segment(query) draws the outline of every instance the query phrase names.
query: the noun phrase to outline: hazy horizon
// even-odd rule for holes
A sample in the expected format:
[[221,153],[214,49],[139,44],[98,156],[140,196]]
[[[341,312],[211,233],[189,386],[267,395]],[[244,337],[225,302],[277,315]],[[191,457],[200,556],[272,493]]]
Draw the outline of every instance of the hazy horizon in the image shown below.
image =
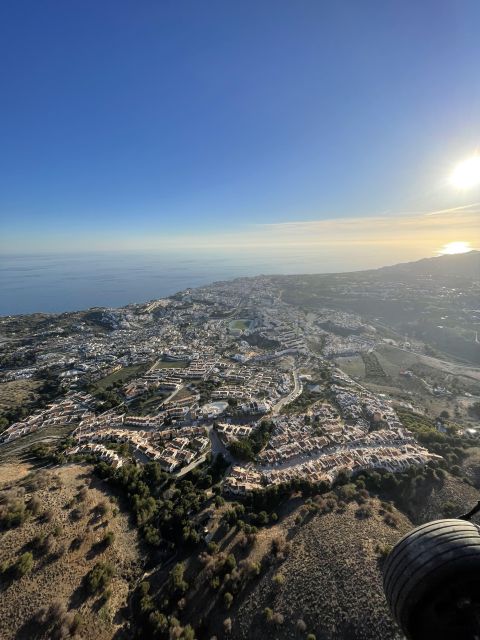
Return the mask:
[[[140,303],[170,295],[187,288],[206,285],[219,280],[227,280],[243,276],[347,272],[392,265],[410,260],[393,260],[381,262],[373,256],[366,265],[351,259],[349,263],[340,255],[333,252],[320,254],[301,252],[288,254],[267,253],[262,256],[245,252],[241,253],[203,254],[192,257],[189,252],[152,252],[125,251],[93,252],[68,252],[4,255],[0,261],[0,316],[33,313],[37,312],[56,313],[81,310],[96,306],[119,307],[134,303]],[[433,256],[420,255],[415,260]]]

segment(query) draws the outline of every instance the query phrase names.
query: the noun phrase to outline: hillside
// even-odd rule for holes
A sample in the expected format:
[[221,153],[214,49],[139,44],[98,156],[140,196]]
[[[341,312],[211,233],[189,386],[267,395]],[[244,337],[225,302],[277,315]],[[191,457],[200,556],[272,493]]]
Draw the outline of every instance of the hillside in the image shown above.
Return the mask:
[[[79,637],[94,640],[106,640],[124,632],[128,623],[124,612],[131,582],[139,574],[141,560],[137,532],[130,527],[128,516],[122,513],[110,500],[102,483],[90,475],[91,467],[76,465],[63,466],[54,471],[36,471],[28,465],[13,463],[0,465],[0,511],[3,526],[0,530],[0,638],[39,639]],[[108,590],[101,594],[88,587],[88,578],[96,566],[111,568]],[[11,525],[5,525],[8,513],[17,520]]]
[[413,262],[397,264],[392,266],[383,267],[374,271],[379,275],[398,276],[412,276],[416,277],[420,276],[445,277],[449,278],[453,277],[477,280],[480,279],[480,251],[473,250],[467,253],[451,255],[445,255],[418,260]]
[[[389,549],[412,525],[407,518],[395,511],[398,528],[393,528],[385,523],[381,514],[381,505],[376,499],[371,502],[373,514],[369,519],[360,519],[355,515],[359,507],[355,503],[349,504],[344,511],[312,516],[301,526],[293,529],[288,537],[290,544],[290,552],[281,567],[274,566],[262,577],[237,609],[231,636],[239,640],[260,639],[270,636],[280,639],[306,637],[302,630],[315,634],[316,640],[332,640],[337,637],[358,640],[394,639],[398,637],[398,630],[390,618],[382,591],[381,576],[382,548]],[[275,583],[275,574],[283,576],[285,580],[280,589]],[[274,617],[269,622],[266,606],[273,611]]]

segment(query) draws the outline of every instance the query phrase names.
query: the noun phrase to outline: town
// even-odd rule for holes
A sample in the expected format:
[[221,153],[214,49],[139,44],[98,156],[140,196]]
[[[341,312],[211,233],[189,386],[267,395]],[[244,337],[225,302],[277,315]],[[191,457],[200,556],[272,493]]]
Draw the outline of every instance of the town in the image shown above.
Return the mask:
[[[423,465],[437,457],[420,445],[401,422],[390,399],[377,395],[338,369],[333,358],[370,352],[383,338],[357,314],[327,309],[313,314],[283,300],[281,290],[274,278],[260,277],[217,283],[197,289],[188,289],[169,298],[119,309],[94,309],[74,316],[69,327],[55,322],[50,329],[36,332],[33,341],[20,341],[14,352],[16,362],[29,364],[10,369],[3,374],[5,380],[32,380],[43,371],[56,372],[61,394],[48,405],[5,427],[0,435],[0,447],[25,436],[60,425],[70,427],[67,456],[90,454],[116,467],[123,466],[125,453],[140,462],[157,461],[164,471],[180,476],[204,462],[207,456],[221,454],[229,464],[222,488],[226,495],[241,495],[295,479],[332,483],[342,470],[355,471],[379,468],[394,472],[415,465]],[[268,421],[269,437],[255,456],[245,459],[232,444],[251,439]]]

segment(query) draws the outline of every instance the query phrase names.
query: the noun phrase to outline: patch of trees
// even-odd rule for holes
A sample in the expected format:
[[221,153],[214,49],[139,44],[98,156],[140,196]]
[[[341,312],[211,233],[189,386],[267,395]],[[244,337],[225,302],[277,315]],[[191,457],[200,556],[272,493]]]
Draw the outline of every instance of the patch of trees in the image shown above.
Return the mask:
[[[33,456],[46,463],[61,464],[65,463],[66,458],[63,452],[67,447],[66,443],[59,445],[50,444],[43,442],[32,446],[29,451]],[[95,456],[90,456],[90,460],[96,460]]]
[[[291,403],[286,407],[286,413],[298,413],[305,412],[314,402],[318,402],[324,395],[312,391],[307,385],[303,389],[301,394]],[[316,379],[308,383],[313,386],[320,385],[320,387],[323,387],[323,381]]]
[[274,428],[274,424],[270,421],[265,420],[260,423],[257,429],[253,430],[248,437],[236,440],[230,444],[229,449],[233,456],[241,460],[251,461],[255,459],[256,455],[265,447],[269,440]]
[[[404,472],[395,474],[383,470],[373,471],[365,471],[355,478],[355,485],[388,500],[392,500],[399,508],[412,516],[415,516],[414,509],[415,505],[423,503],[425,499],[434,488],[442,486],[446,472],[434,463],[430,463],[425,466],[412,466]],[[387,516],[386,523],[393,527],[393,522]]]
[[195,384],[196,390],[200,395],[199,403],[207,403],[211,398],[212,392],[220,387],[222,383],[219,381],[210,379],[208,380],[202,380]]
[[184,478],[177,480],[162,470],[158,463],[153,462],[142,465],[131,463],[114,470],[108,464],[101,462],[96,465],[97,473],[117,488],[125,498],[141,533],[149,544],[155,547],[162,547],[164,551],[170,552],[184,548],[193,548],[200,543],[201,537],[192,521],[193,516],[203,508],[207,500],[204,488],[206,478],[210,477],[210,482],[213,482],[213,477],[217,472],[216,464],[210,474],[196,474],[191,481]]
[[[168,597],[161,603],[158,603],[150,593],[150,583],[146,581],[141,582],[135,595],[134,602],[141,627],[142,637],[155,638],[167,640],[174,638],[181,640],[194,640],[195,636],[195,632],[190,625],[182,626]],[[176,565],[170,576],[170,590],[174,589],[173,583],[180,575],[183,576],[184,568],[180,565]],[[156,608],[160,605],[162,610]],[[173,578],[172,573],[177,577]],[[182,577],[179,581],[184,581]]]
[[447,469],[457,474],[459,470],[458,468],[466,456],[466,449],[473,446],[478,446],[478,439],[474,437],[458,436],[456,427],[453,425],[446,425],[446,433],[438,431],[433,420],[427,417],[416,414],[410,411],[400,410],[398,412],[400,419],[407,429],[412,431],[417,440],[422,444],[430,451],[443,457],[446,462],[442,463]]
[[93,385],[89,385],[86,390],[93,395],[100,401],[102,402],[102,409],[107,410],[117,407],[123,404],[124,400],[117,390],[114,389],[113,385],[105,390],[99,389]]

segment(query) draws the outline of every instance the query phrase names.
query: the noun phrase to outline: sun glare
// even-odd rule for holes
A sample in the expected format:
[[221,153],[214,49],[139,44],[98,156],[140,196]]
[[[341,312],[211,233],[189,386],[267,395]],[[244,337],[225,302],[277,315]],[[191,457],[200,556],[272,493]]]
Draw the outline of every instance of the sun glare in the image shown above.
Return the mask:
[[461,241],[454,241],[444,245],[439,252],[442,255],[451,255],[464,253],[468,252],[472,250],[471,244],[469,242]]
[[459,189],[468,189],[480,185],[480,155],[476,155],[458,164],[454,170],[450,177],[450,181],[453,186]]

